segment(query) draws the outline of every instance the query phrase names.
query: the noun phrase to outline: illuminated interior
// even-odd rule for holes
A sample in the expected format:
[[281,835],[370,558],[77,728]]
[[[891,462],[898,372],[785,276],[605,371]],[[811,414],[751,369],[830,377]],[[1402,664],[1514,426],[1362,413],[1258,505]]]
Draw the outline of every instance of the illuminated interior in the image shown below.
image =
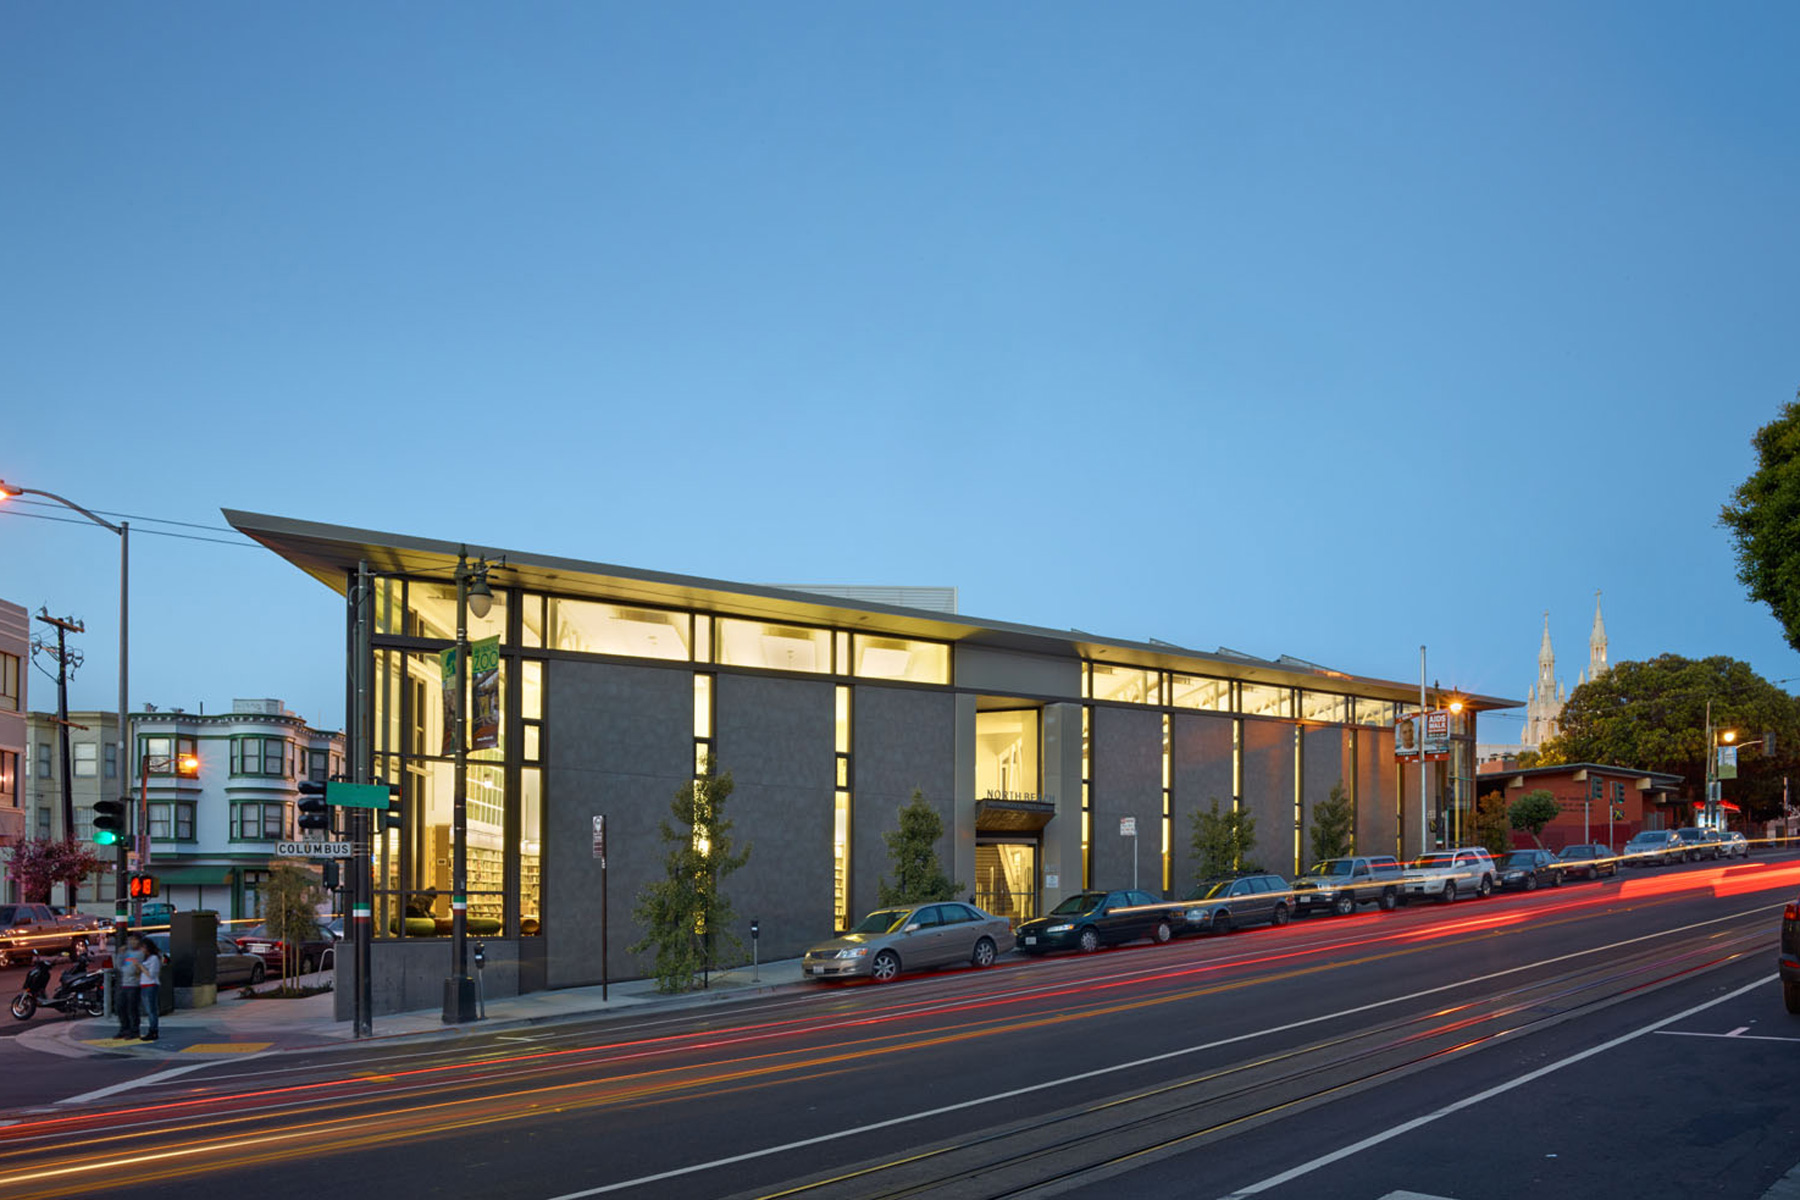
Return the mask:
[[1039,791],[1041,710],[1033,709],[977,712],[976,716],[975,777],[976,796],[1024,797],[1037,798]]

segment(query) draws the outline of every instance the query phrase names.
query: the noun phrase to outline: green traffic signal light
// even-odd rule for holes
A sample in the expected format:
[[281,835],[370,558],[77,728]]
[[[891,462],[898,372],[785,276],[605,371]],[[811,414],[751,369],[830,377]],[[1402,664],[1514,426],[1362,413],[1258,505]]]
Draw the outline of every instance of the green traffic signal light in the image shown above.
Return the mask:
[[119,840],[119,836],[117,832],[107,829],[97,829],[94,834],[93,840],[96,845],[109,846],[117,844]]
[[118,844],[122,839],[124,831],[125,807],[123,800],[103,799],[94,804],[94,842],[99,845],[109,846]]

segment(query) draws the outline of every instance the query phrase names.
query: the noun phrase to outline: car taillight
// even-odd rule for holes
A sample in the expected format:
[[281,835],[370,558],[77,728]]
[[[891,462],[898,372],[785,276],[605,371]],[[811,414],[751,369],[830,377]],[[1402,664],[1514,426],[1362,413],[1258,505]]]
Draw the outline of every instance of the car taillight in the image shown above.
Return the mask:
[[1800,901],[1790,901],[1785,907],[1783,916],[1785,921],[1800,921]]

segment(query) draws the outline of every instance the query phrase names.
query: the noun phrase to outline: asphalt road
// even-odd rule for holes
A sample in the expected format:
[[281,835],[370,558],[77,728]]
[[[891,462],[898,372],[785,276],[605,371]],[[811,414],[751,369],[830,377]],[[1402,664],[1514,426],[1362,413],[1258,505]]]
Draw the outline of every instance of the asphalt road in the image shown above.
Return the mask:
[[1800,1107],[1781,1098],[1800,1051],[1800,1035],[1770,981],[1780,903],[1800,892],[1800,863],[1790,857],[1649,871],[1522,896],[1320,919],[1215,938],[922,976],[885,986],[801,987],[757,1001],[470,1038],[451,1046],[367,1047],[142,1075],[142,1065],[123,1066],[112,1094],[18,1113],[0,1152],[0,1193],[19,1196],[101,1195],[128,1177],[133,1196],[184,1196],[252,1178],[265,1196],[314,1195],[323,1179],[348,1196],[691,1196],[1082,1195],[1379,1197],[1400,1189],[1453,1197],[1619,1192],[1759,1197],[1800,1159]]

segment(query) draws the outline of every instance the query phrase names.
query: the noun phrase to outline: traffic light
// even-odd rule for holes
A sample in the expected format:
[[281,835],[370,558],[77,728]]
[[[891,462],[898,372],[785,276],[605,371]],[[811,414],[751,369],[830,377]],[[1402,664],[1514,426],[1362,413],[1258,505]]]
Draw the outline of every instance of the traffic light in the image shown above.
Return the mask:
[[153,875],[145,874],[133,874],[129,880],[129,896],[135,900],[154,899],[158,893],[158,881]]
[[1604,794],[1604,784],[1603,780],[1596,776],[1590,780],[1591,794],[1593,800],[1598,801],[1602,799]]
[[[387,807],[378,814],[378,822],[373,832],[377,834],[390,831],[398,833],[403,823],[401,803],[401,786],[397,784],[388,785],[389,799]],[[376,783],[383,783],[386,781],[378,779]]]
[[125,829],[125,802],[117,799],[101,799],[94,804],[94,842],[99,845],[108,846],[119,844],[123,840]]
[[298,804],[300,815],[297,823],[300,830],[311,830],[324,831],[329,829],[331,822],[331,813],[325,797],[326,782],[309,780],[300,782],[299,787],[302,797]]

